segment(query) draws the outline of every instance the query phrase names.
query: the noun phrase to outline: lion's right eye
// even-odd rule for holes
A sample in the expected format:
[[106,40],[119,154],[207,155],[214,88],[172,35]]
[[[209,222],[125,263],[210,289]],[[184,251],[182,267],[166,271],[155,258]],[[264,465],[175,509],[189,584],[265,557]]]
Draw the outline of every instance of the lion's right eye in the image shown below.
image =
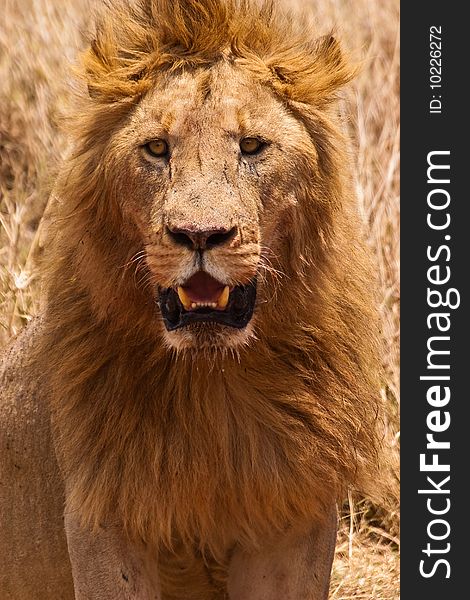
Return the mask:
[[145,144],[144,147],[145,151],[152,157],[160,157],[158,158],[164,157],[168,155],[169,149],[168,145],[166,141],[162,139],[156,139],[158,140],[153,140]]
[[253,155],[258,153],[265,145],[263,141],[257,138],[253,137],[245,137],[240,142],[240,148],[243,154],[249,155]]

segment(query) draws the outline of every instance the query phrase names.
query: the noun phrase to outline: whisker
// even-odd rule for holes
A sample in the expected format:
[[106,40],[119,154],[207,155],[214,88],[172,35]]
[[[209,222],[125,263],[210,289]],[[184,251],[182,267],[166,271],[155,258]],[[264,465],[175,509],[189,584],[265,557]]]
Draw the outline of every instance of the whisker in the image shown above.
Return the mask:
[[138,262],[142,260],[145,256],[145,250],[140,250],[131,257],[128,262],[123,265],[120,266],[120,268],[126,269],[136,262]]
[[272,289],[272,293],[270,297],[265,300],[265,302],[272,302],[276,300],[281,287],[281,280],[287,276],[283,271],[273,266],[272,261],[268,255],[271,254],[277,263],[279,262],[277,257],[272,252],[269,248],[264,247],[263,246],[259,264],[259,271],[262,281],[267,289]]

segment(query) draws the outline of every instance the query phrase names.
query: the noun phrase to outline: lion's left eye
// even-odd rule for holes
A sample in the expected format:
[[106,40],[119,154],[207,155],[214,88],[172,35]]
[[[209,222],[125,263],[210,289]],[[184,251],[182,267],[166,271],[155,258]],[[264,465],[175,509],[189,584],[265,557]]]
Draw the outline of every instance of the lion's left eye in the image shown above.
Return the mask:
[[146,151],[150,156],[157,157],[164,157],[168,154],[169,150],[168,144],[165,140],[161,139],[156,139],[145,144],[144,147]]
[[259,152],[265,145],[263,141],[257,138],[251,137],[245,137],[240,142],[240,148],[243,153],[249,155],[253,155]]

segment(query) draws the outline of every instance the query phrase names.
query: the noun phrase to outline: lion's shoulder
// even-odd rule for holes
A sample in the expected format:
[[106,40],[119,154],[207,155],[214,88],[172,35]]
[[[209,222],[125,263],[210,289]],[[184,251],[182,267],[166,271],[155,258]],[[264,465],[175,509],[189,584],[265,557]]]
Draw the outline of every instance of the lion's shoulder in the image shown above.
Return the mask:
[[0,355],[0,445],[5,453],[15,448],[18,453],[23,447],[23,454],[28,454],[26,447],[28,438],[32,441],[39,432],[46,432],[49,428],[49,415],[46,395],[43,389],[44,384],[37,367],[31,359],[35,341],[40,334],[41,326],[41,319],[34,319],[28,326],[17,335]]
[[39,334],[41,327],[41,320],[37,318],[31,321],[17,336],[12,339],[10,343],[0,354],[0,395],[2,411],[9,405],[16,404],[18,394],[22,395],[27,390],[32,391],[39,386],[38,376],[33,365],[30,360],[31,351],[34,346],[34,342]]
[[0,355],[0,514],[9,516],[0,523],[0,586],[2,599],[31,598],[73,598],[73,592],[62,519],[64,500],[63,485],[55,457],[51,435],[48,397],[44,379],[31,358],[42,328],[40,319],[35,319],[20,333]]

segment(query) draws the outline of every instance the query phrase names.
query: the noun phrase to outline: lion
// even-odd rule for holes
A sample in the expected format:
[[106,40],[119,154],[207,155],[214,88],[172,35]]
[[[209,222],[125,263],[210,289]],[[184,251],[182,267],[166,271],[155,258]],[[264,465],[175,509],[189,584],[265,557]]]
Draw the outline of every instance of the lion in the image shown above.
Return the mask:
[[310,27],[292,20],[273,3],[247,3],[242,0],[141,0],[112,7],[101,18],[81,68],[87,87],[69,122],[70,149],[54,187],[54,221],[48,234],[44,264],[44,309],[2,356],[1,377],[1,596],[3,600],[60,599],[324,600],[327,596],[336,535],[337,507],[349,485],[363,491],[377,475],[379,394],[378,341],[371,271],[355,205],[353,159],[338,101],[339,90],[355,75],[334,35],[316,38]]

